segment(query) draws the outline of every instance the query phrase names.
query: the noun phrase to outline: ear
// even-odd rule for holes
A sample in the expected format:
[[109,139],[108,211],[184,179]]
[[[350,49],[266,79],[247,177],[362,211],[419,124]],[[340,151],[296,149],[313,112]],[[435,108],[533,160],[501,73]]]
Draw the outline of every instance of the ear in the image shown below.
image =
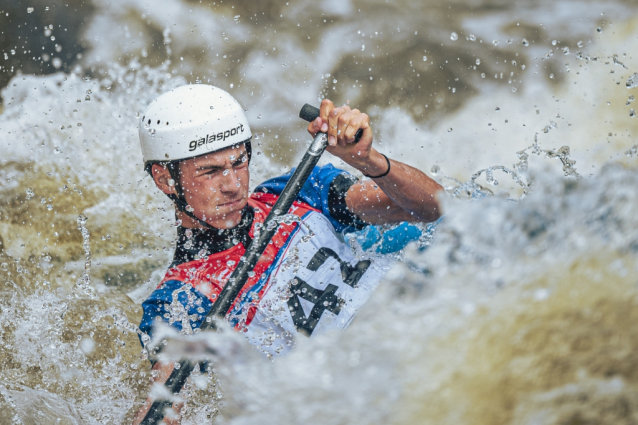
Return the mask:
[[[158,164],[153,164],[151,170],[153,179],[156,185],[163,193],[168,194],[177,194],[175,187],[175,183],[172,180],[172,178],[168,169],[166,166]],[[171,181],[173,184],[169,184]]]

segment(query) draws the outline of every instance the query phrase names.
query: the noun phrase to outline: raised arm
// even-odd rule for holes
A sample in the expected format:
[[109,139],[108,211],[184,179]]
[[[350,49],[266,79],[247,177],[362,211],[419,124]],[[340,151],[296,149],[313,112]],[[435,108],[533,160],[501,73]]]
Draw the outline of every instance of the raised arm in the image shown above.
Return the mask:
[[[353,185],[346,194],[346,202],[347,208],[364,221],[373,224],[381,224],[405,221],[416,221],[431,222],[439,218],[441,214],[436,197],[437,192],[442,191],[442,187],[419,170],[392,159],[388,159],[372,147],[373,137],[368,115],[347,106],[335,108],[332,102],[326,99],[321,103],[320,116],[308,125],[308,131],[313,135],[320,131],[327,132],[329,136],[328,152],[338,157],[367,176],[372,180]],[[364,132],[359,142],[354,143],[355,135],[360,128]]]

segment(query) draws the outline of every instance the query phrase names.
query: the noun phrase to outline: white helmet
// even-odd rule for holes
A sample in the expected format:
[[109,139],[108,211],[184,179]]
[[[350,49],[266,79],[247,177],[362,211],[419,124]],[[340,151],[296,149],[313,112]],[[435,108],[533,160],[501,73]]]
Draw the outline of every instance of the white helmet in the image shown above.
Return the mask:
[[139,127],[139,133],[142,151],[145,164],[160,161],[174,161],[198,156],[250,141],[252,134],[246,117],[240,104],[226,91],[210,85],[198,84],[194,85],[184,85],[162,95],[149,105],[142,117]]

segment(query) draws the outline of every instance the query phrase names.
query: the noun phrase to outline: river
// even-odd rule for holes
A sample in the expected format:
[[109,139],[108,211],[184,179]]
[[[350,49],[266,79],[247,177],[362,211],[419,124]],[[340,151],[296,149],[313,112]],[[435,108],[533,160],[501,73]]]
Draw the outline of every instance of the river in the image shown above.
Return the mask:
[[[160,281],[173,252],[176,225],[171,203],[144,173],[137,132],[138,116],[158,94],[185,83],[210,83],[230,92],[245,107],[253,132],[252,186],[291,168],[302,156],[309,138],[297,113],[305,102],[318,104],[323,97],[369,112],[379,151],[422,169],[448,189],[442,200],[445,215],[433,240],[410,246],[397,256],[379,288],[345,333],[300,342],[292,354],[270,362],[231,332],[207,338],[219,351],[214,374],[197,377],[189,386],[184,423],[249,424],[636,424],[638,415],[638,206],[637,121],[634,110],[638,84],[638,23],[634,1],[465,0],[276,2],[156,0],[37,1],[0,3],[1,50],[0,161],[0,423],[43,424],[127,423],[149,391],[150,366],[141,350],[135,326],[141,318],[141,302]],[[343,165],[326,155],[322,162]]]

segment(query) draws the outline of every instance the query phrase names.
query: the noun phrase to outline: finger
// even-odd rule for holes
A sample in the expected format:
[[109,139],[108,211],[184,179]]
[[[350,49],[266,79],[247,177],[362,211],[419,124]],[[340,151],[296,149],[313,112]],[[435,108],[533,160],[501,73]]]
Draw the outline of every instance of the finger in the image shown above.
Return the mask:
[[338,119],[342,112],[339,108],[334,108],[330,113],[328,119],[328,138],[330,146],[337,146],[337,141],[336,137],[337,135],[337,129]]
[[338,134],[337,138],[339,146],[346,146],[347,142],[345,135],[351,121],[357,114],[352,111],[347,111],[339,117],[338,123],[337,134]]
[[327,123],[329,120],[329,113],[334,109],[334,105],[330,100],[326,99],[325,99],[321,102],[320,109],[320,115],[319,115],[323,122]]
[[350,108],[346,106],[341,107],[333,109],[330,113],[328,122],[329,126],[328,132],[329,140],[329,144],[332,146],[336,146],[338,141],[337,136],[338,138],[338,131],[339,119],[341,115],[349,110]]
[[321,130],[323,122],[319,116],[318,118],[308,124],[308,126],[307,130],[313,137]]
[[351,119],[347,129],[346,130],[344,136],[346,143],[353,143],[355,140],[357,132],[361,129],[365,129],[369,124],[369,119],[366,114],[362,114],[356,109],[357,114]]

